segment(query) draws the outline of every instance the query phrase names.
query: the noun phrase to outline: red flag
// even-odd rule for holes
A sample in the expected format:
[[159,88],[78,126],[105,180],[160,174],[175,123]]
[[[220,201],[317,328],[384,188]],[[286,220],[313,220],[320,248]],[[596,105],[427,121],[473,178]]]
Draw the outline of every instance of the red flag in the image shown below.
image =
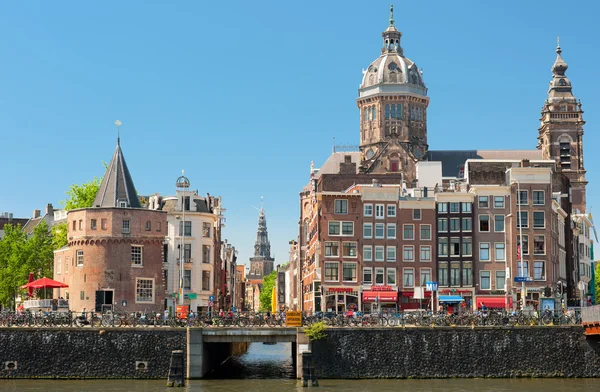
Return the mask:
[[517,247],[517,260],[521,260],[521,247],[519,244]]
[[[33,297],[34,288],[33,287],[29,287],[28,290],[28,296],[29,298]],[[34,273],[32,272],[30,272],[28,280],[28,283],[30,283],[34,281]]]

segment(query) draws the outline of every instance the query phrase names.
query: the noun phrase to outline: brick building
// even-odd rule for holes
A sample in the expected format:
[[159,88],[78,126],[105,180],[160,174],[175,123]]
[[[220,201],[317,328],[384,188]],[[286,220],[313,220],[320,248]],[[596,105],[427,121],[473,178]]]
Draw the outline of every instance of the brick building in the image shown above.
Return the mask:
[[163,259],[163,244],[167,229],[166,212],[143,209],[140,203],[119,143],[108,166],[99,190],[91,208],[78,209],[69,211],[67,215],[68,235],[68,245],[54,252],[54,278],[70,286],[61,290],[60,295],[69,299],[70,310],[79,311],[83,308],[99,311],[110,309],[117,309],[121,311],[159,311],[164,307],[165,292],[162,269]]

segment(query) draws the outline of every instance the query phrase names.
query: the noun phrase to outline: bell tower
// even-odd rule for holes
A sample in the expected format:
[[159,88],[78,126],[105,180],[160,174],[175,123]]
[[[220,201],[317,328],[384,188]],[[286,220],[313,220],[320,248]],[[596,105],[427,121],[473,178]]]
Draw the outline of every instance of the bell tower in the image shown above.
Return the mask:
[[571,82],[565,74],[568,66],[562,57],[562,50],[559,42],[556,51],[557,57],[552,67],[552,77],[548,93],[548,98],[544,104],[541,114],[537,148],[542,150],[543,159],[554,159],[557,163],[557,168],[567,176],[571,182],[571,192],[573,211],[579,210],[580,214],[586,212],[586,187],[587,183],[583,157],[583,126],[585,122],[582,116],[581,102],[573,95]]

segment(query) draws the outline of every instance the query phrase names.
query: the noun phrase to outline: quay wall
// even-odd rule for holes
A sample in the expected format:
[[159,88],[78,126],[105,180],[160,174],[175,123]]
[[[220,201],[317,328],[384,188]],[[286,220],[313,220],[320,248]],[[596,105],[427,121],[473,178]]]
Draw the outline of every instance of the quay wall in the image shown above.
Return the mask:
[[326,338],[311,343],[316,375],[321,378],[433,378],[526,377],[600,377],[600,346],[598,338],[585,336],[581,327],[558,327],[493,327],[461,328],[444,327],[426,328],[398,328],[364,329],[328,328]]
[[107,378],[124,379],[128,378],[151,379],[157,378],[166,380],[170,365],[171,351],[178,350],[186,350],[186,330],[173,328],[129,329],[125,328],[111,329],[81,328],[0,328],[0,378],[55,378],[62,379]]

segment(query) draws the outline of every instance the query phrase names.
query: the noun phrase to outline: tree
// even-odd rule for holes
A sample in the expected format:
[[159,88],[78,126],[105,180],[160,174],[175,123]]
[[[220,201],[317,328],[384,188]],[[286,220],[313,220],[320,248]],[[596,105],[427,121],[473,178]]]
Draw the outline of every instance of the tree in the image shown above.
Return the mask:
[[275,269],[272,273],[264,277],[262,287],[259,298],[260,306],[260,311],[271,311],[272,295],[273,288],[275,287],[276,271]]
[[54,250],[57,250],[67,245],[68,243],[68,232],[67,223],[63,222],[54,226],[51,230],[53,246]]
[[79,208],[85,208],[92,207],[95,198],[101,184],[102,178],[94,177],[93,180],[80,185],[76,184],[72,184],[66,193],[68,197],[66,200],[60,201],[66,211]]

